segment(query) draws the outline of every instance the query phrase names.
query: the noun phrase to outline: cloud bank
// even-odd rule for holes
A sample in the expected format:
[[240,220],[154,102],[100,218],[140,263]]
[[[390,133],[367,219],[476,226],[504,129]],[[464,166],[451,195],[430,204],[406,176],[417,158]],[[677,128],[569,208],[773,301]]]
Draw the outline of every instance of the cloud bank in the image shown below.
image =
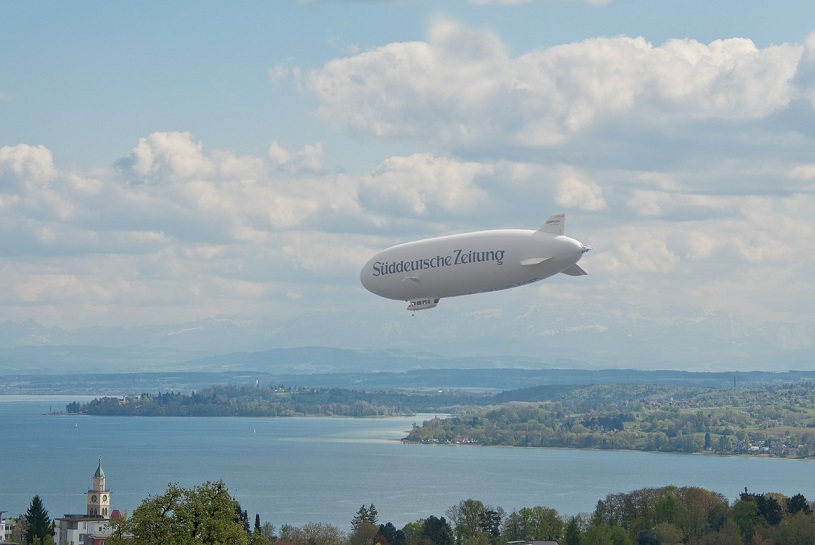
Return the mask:
[[537,227],[551,212],[567,212],[567,232],[595,248],[582,264],[591,274],[584,280],[507,291],[506,308],[545,303],[553,288],[566,301],[584,300],[606,305],[647,304],[693,313],[709,308],[736,312],[752,320],[812,320],[813,271],[815,164],[812,159],[815,100],[815,34],[802,42],[758,48],[748,38],[727,38],[705,44],[683,38],[656,45],[636,36],[601,37],[513,54],[497,33],[441,18],[432,23],[425,41],[391,43],[328,62],[317,68],[296,67],[299,89],[316,99],[316,115],[322,122],[358,139],[395,143],[411,151],[380,158],[368,172],[353,174],[334,162],[325,142],[289,146],[283,134],[271,134],[264,154],[246,155],[210,148],[188,131],[161,131],[144,135],[110,165],[82,170],[38,143],[0,146],[0,294],[4,319],[34,318],[59,325],[163,321],[224,314],[258,315],[325,312],[358,304],[361,310],[389,304],[364,293],[357,280],[358,269],[376,249],[415,238],[488,227]]

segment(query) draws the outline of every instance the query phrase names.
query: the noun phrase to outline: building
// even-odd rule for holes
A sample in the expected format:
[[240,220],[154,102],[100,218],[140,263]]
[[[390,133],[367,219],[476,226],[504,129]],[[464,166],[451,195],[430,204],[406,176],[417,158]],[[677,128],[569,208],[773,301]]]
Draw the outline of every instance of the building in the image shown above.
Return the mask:
[[93,487],[87,491],[86,514],[66,514],[61,518],[56,519],[56,545],[104,545],[105,540],[111,533],[109,521],[120,516],[118,510],[110,511],[111,495],[106,486],[106,480],[100,459],[98,467],[93,476]]
[[106,484],[105,475],[101,465],[100,459],[98,467],[93,477],[93,488],[87,491],[87,507],[86,512],[88,516],[96,516],[109,517],[110,498],[109,491],[106,488]]
[[15,525],[19,522],[20,517],[16,519],[12,517],[4,519],[2,516],[6,511],[0,511],[0,545],[6,545],[14,542],[11,541]]

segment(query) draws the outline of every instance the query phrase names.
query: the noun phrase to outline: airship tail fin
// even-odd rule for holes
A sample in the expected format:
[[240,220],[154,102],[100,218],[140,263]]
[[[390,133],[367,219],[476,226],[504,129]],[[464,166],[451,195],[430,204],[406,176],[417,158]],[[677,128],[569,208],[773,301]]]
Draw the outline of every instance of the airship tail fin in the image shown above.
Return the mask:
[[582,268],[575,264],[566,269],[560,272],[564,274],[572,276],[582,276],[587,274]]
[[548,233],[557,236],[564,234],[565,214],[561,213],[550,216],[545,223],[537,231]]

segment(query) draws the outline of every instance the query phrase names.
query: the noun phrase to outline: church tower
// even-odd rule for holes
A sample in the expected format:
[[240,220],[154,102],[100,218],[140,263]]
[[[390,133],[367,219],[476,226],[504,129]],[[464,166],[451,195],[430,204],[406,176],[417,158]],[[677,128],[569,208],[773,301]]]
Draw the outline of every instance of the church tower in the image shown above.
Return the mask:
[[100,516],[106,518],[110,517],[110,494],[106,487],[105,480],[105,475],[101,465],[101,458],[98,467],[93,477],[93,487],[87,493],[87,516]]

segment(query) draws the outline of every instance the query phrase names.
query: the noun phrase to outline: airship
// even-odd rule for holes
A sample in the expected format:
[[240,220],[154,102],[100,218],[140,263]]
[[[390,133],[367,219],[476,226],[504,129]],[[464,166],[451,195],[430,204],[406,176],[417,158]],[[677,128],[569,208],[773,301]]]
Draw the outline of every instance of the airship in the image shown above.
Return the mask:
[[533,283],[560,273],[572,276],[580,276],[588,274],[576,264],[591,248],[574,239],[564,235],[565,214],[551,215],[538,230],[518,229],[486,230],[431,238],[400,244],[386,249],[373,256],[360,271],[360,281],[365,289],[384,298],[406,301],[408,312],[434,308],[444,298],[508,289]]

